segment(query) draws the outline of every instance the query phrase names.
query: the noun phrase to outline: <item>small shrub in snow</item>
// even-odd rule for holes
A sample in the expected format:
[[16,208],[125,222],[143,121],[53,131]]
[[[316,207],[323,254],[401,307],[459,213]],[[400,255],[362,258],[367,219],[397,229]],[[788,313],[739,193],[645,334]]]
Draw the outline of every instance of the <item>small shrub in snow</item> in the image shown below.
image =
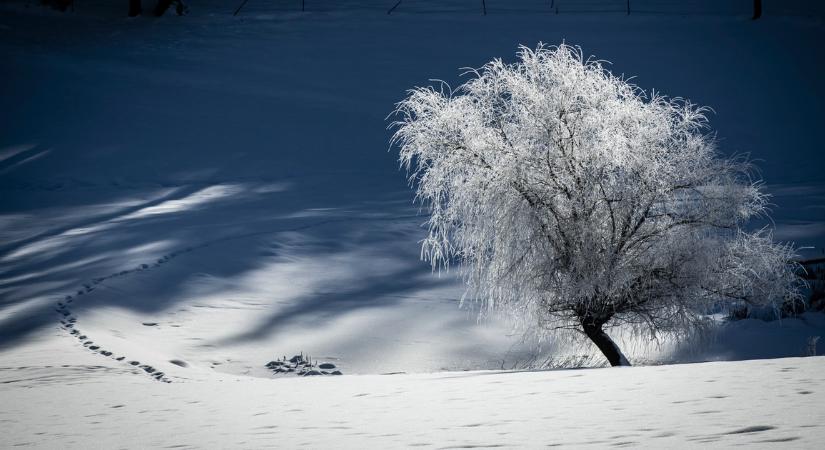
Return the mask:
[[581,50],[567,45],[520,50],[518,63],[508,64],[496,59],[473,73],[474,77],[456,90],[417,87],[396,107],[399,119],[393,141],[400,146],[400,159],[417,191],[417,199],[429,208],[429,232],[422,244],[422,256],[438,270],[457,263],[466,279],[469,297],[481,301],[483,313],[499,309],[509,311],[531,328],[542,330],[574,329],[591,338],[612,365],[628,363],[604,329],[622,323],[642,333],[682,332],[701,322],[702,312],[734,301],[761,305],[796,296],[798,278],[789,264],[793,249],[772,242],[769,231],[747,232],[742,227],[748,219],[765,212],[766,200],[744,159],[723,157],[716,152],[706,124],[705,110],[686,101],[646,93],[606,70],[600,61],[583,58]]
[[270,361],[265,366],[275,374],[308,376],[325,375],[342,375],[342,371],[336,370],[331,372],[328,370],[337,368],[333,363],[323,363],[319,364],[307,355],[301,354],[295,355],[289,359],[285,357]]

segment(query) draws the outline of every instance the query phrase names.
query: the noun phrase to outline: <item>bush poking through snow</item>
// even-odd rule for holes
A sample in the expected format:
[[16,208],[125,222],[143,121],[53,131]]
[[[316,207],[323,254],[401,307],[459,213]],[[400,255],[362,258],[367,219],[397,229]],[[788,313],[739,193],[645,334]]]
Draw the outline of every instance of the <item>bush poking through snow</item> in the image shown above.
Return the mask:
[[470,73],[475,77],[455,90],[416,87],[397,107],[393,142],[400,146],[400,159],[417,191],[417,199],[429,209],[429,232],[422,245],[422,257],[440,270],[457,263],[465,277],[469,296],[482,302],[482,314],[501,308],[514,314],[526,327],[539,330],[574,329],[590,338],[613,366],[628,362],[604,329],[623,323],[641,334],[682,333],[701,323],[705,311],[737,301],[760,306],[798,297],[798,279],[791,264],[793,248],[772,242],[770,231],[747,232],[742,228],[749,218],[765,213],[766,200],[745,159],[719,156],[707,131],[706,109],[684,100],[646,93],[606,70],[600,61],[584,58],[580,49],[565,45],[551,47],[540,45],[534,50],[522,47],[513,65],[497,59]]
[[328,375],[343,375],[339,369],[331,372],[329,370],[337,368],[333,363],[323,363],[319,364],[308,356],[302,353],[289,359],[284,356],[283,358],[274,360],[267,363],[266,367],[272,371],[275,375],[294,375],[305,376]]

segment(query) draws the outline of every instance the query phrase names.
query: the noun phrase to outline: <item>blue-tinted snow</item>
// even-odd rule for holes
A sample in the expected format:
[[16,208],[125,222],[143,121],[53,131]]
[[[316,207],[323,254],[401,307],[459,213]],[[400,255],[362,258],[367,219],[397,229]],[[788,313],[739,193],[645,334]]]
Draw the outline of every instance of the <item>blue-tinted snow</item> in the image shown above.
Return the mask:
[[[80,328],[109,350],[151,359],[159,366],[176,357],[209,369],[265,375],[260,366],[274,354],[302,351],[338,358],[341,366],[355,372],[408,371],[497,367],[522,360],[525,351],[500,323],[477,328],[473,314],[455,308],[462,286],[450,275],[438,277],[417,260],[422,221],[388,142],[387,115],[408,88],[438,79],[460,85],[460,67],[478,67],[496,56],[512,60],[518,44],[567,42],[612,63],[613,71],[631,76],[640,85],[715,108],[711,121],[722,153],[750,153],[774,197],[776,237],[795,242],[808,256],[819,256],[825,243],[825,190],[822,152],[825,90],[822,9],[817,3],[766,1],[764,18],[750,21],[751,2],[634,1],[628,17],[621,2],[571,1],[487,1],[488,15],[481,15],[480,1],[405,1],[388,16],[389,1],[306,1],[307,12],[285,3],[251,0],[237,18],[230,15],[239,2],[193,2],[191,16],[126,19],[118,1],[77,1],[75,13],[59,13],[22,0],[0,5],[0,343],[5,355],[56,332],[55,302],[93,286],[71,306]],[[776,322],[761,338],[787,344],[764,354],[737,346],[707,355],[720,358],[798,355],[806,337],[820,332],[822,324],[789,331]]]

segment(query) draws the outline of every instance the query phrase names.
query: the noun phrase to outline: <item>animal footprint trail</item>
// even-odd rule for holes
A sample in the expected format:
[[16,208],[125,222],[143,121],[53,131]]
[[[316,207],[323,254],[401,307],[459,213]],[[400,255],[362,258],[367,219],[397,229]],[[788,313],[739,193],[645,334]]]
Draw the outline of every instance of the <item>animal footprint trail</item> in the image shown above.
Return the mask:
[[[55,310],[59,315],[61,328],[80,341],[82,345],[91,351],[119,362],[125,361],[126,357],[118,355],[97,345],[92,339],[77,328],[78,319],[72,313],[70,306],[82,296],[92,293],[100,283],[114,278],[121,277],[158,267],[179,255],[194,250],[194,247],[188,247],[183,250],[171,253],[160,258],[151,266],[147,264],[140,264],[137,268],[124,270],[103,277],[95,278],[89,283],[83,283],[83,288],[72,294],[66,295],[61,301],[57,301]],[[171,383],[171,380],[166,377],[164,372],[158,371],[150,365],[142,365],[137,361],[129,361],[130,366],[136,366],[141,369],[152,378],[160,382]]]
[[[55,310],[60,316],[61,328],[69,332],[69,336],[73,336],[82,342],[90,337],[81,333],[77,328],[77,319],[70,310],[70,305],[81,297],[94,291],[99,284],[105,281],[160,267],[178,256],[200,249],[235,240],[261,236],[277,232],[300,231],[341,222],[350,222],[366,220],[371,221],[390,221],[403,220],[418,217],[414,215],[402,215],[387,217],[349,217],[332,219],[275,230],[268,230],[245,233],[231,236],[226,236],[203,242],[197,245],[189,246],[162,256],[150,265],[143,263],[132,269],[128,269],[113,273],[106,276],[95,278],[89,283],[83,283],[82,288],[73,294],[66,295],[62,301],[57,301]],[[327,363],[330,367],[318,367],[314,369],[312,365],[307,366],[306,361],[289,367],[284,365],[270,365],[279,361],[272,361],[266,365],[275,373],[295,373],[299,375],[342,375],[340,370],[329,371],[336,366]],[[117,361],[123,361],[126,357],[116,355],[109,351],[96,346],[92,349],[93,342],[90,340],[82,344],[92,351],[113,359]],[[154,379],[167,383],[172,383],[163,372],[158,372],[146,371]],[[141,363],[133,361],[135,366]]]

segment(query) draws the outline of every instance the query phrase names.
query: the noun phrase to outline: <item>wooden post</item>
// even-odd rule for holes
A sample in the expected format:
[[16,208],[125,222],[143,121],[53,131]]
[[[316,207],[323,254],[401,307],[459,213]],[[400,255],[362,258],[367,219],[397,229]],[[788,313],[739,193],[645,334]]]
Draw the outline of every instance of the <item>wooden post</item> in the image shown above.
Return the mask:
[[760,0],[754,0],[753,13],[752,21],[753,20],[755,20],[761,17],[762,13],[762,1]]

